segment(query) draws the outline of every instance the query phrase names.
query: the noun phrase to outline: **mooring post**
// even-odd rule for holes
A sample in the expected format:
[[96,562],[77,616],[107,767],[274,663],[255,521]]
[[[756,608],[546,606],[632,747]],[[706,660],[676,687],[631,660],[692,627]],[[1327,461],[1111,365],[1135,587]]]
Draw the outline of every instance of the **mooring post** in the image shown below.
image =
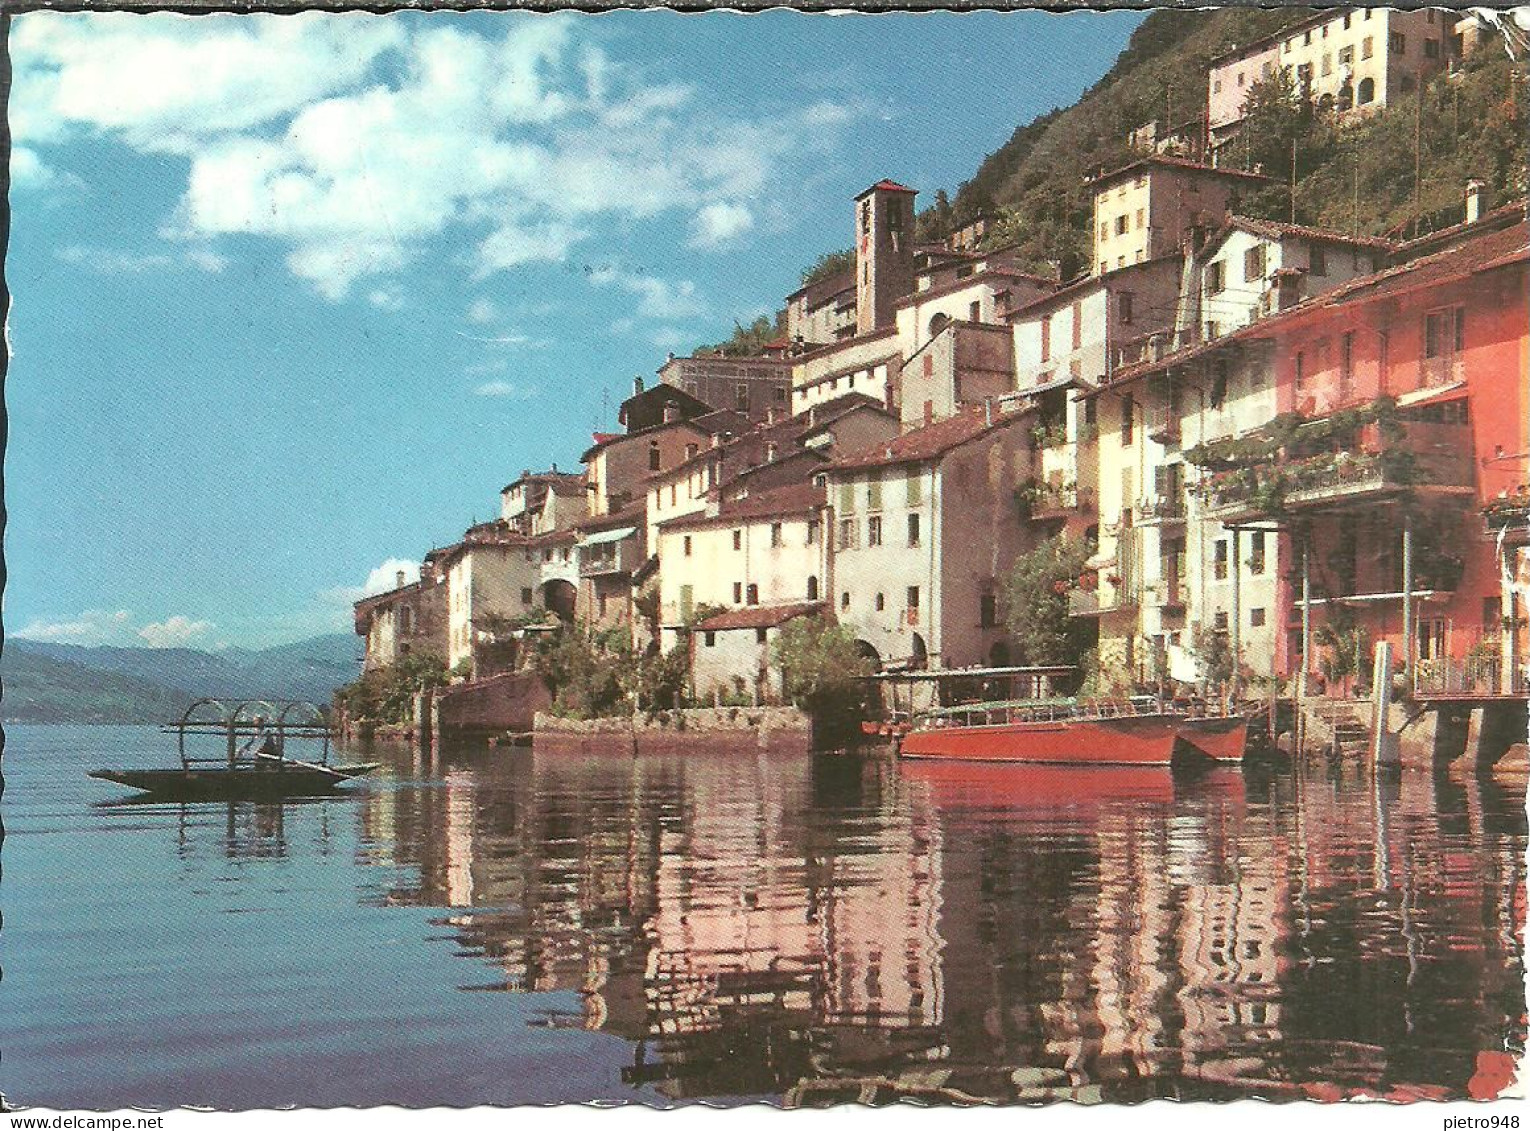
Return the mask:
[[1390,733],[1388,722],[1391,694],[1391,672],[1393,660],[1393,647],[1390,641],[1381,641],[1374,649],[1372,686],[1372,761],[1374,765],[1394,765],[1399,759],[1400,737]]
[[1296,749],[1299,753],[1304,745],[1306,726],[1306,702],[1308,690],[1308,677],[1311,642],[1311,596],[1309,544],[1304,535],[1302,549],[1301,667],[1298,676],[1298,685],[1295,724],[1297,728]]
[[1241,589],[1240,584],[1242,564],[1240,558],[1240,541],[1241,527],[1234,526],[1231,530],[1232,596],[1233,605],[1231,622],[1231,635],[1232,669],[1230,684],[1234,702],[1238,698],[1241,655]]
[[1412,513],[1404,510],[1402,537],[1402,583],[1404,652],[1403,661],[1404,687],[1411,690],[1413,686],[1415,644],[1414,639],[1415,634],[1413,596],[1412,529]]

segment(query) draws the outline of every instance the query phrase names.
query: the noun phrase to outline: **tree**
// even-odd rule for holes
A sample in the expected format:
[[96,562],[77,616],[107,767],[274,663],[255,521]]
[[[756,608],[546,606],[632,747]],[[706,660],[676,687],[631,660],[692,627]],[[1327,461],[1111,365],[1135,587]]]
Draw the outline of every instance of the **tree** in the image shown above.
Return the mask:
[[800,284],[805,287],[836,275],[853,272],[856,265],[856,253],[852,248],[826,253],[820,256],[811,267],[803,271]]
[[414,697],[420,691],[444,686],[448,680],[445,661],[438,654],[423,652],[403,656],[395,663],[366,672],[357,680],[336,692],[336,699],[351,719],[390,723],[405,722],[412,718]]
[[861,655],[853,631],[843,626],[829,624],[817,617],[800,617],[786,623],[780,630],[772,648],[772,659],[781,673],[785,698],[802,707],[816,718],[858,708],[862,697],[861,678],[872,673],[872,661]]
[[761,315],[747,327],[735,321],[733,334],[721,343],[698,346],[694,352],[698,355],[717,355],[729,357],[753,357],[761,355],[768,344],[780,336],[784,329],[780,316],[774,319],[766,315]]
[[1017,557],[1004,589],[1006,624],[1025,664],[1077,666],[1090,643],[1086,624],[1069,614],[1067,593],[1075,587],[1088,555],[1086,543],[1068,541],[1059,536],[1046,541],[1031,551]]

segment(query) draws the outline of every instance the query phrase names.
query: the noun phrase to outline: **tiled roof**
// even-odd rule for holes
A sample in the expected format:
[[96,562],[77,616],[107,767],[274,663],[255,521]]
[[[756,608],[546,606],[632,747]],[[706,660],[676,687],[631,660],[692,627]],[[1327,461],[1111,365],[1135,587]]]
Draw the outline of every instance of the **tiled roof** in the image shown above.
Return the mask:
[[824,488],[811,483],[803,483],[764,491],[733,501],[724,501],[715,515],[699,512],[677,517],[660,524],[667,529],[736,524],[753,520],[811,513],[825,505],[826,493]]
[[1203,163],[1164,155],[1154,155],[1139,159],[1109,172],[1105,172],[1091,179],[1091,184],[1100,185],[1116,180],[1121,176],[1145,166],[1153,165],[1197,171],[1207,174],[1268,183],[1272,178],[1259,174],[1216,166],[1207,165]]
[[862,192],[854,199],[858,200],[874,191],[885,191],[917,194],[917,190],[909,188],[889,179],[883,179]]
[[1530,260],[1530,222],[1523,221],[1512,226],[1463,238],[1446,249],[1370,274],[1360,276],[1277,314],[1252,323],[1214,341],[1198,343],[1159,358],[1117,369],[1104,388],[1110,389],[1190,360],[1233,343],[1265,338],[1316,313],[1348,305],[1372,301],[1458,280],[1480,272]]
[[1224,228],[1209,240],[1208,248],[1217,245],[1234,227],[1268,239],[1294,238],[1368,248],[1388,252],[1394,251],[1395,245],[1391,242],[1380,238],[1354,235],[1289,223],[1235,215],[1228,215]]
[[992,431],[1017,422],[1029,409],[1004,412],[995,403],[990,416],[984,406],[976,406],[954,416],[903,434],[887,442],[835,459],[829,470],[835,471],[884,466],[935,459]]
[[823,602],[804,602],[785,605],[745,607],[715,615],[695,625],[697,631],[719,631],[776,627],[798,617],[815,613],[823,609]]

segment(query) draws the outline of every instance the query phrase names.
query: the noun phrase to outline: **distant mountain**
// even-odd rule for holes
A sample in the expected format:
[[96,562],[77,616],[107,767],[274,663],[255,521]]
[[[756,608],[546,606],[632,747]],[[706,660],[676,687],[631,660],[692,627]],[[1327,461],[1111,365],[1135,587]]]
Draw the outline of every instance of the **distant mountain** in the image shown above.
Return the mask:
[[154,723],[173,718],[184,709],[189,698],[185,692],[124,674],[91,669],[26,649],[7,645],[0,668],[4,684],[0,713],[7,722],[50,723]]
[[232,649],[210,652],[182,648],[160,649],[63,645],[12,639],[6,641],[0,665],[4,686],[0,715],[12,720],[68,722],[116,722],[159,721],[183,708],[190,700],[203,696],[310,700],[324,705],[335,689],[357,678],[363,645],[358,637],[336,634],[262,650]]

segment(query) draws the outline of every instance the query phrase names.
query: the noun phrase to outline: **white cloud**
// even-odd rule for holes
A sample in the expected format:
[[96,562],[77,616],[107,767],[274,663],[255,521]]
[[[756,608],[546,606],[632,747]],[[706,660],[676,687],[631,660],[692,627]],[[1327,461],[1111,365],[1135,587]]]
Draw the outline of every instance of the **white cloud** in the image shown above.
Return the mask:
[[666,326],[654,331],[650,336],[650,341],[660,349],[673,350],[687,342],[689,338],[673,327]]
[[404,584],[411,584],[419,580],[420,569],[418,560],[395,557],[390,557],[370,572],[363,587],[364,594],[369,596],[389,591],[398,587],[398,576],[401,572],[404,577]]
[[[510,13],[473,29],[355,14],[282,16],[46,15],[20,17],[10,40],[16,73],[10,121],[31,176],[46,168],[47,146],[72,141],[114,141],[142,153],[183,158],[188,169],[183,196],[164,234],[199,241],[246,233],[281,245],[290,271],[333,300],[409,265],[445,233],[471,246],[470,263],[479,278],[533,263],[565,261],[577,247],[630,223],[669,213],[692,217],[698,247],[734,239],[758,220],[740,201],[764,199],[800,151],[804,121],[813,122],[815,146],[836,126],[824,106],[795,112],[767,107],[754,122],[704,102],[696,91],[607,56],[596,42],[606,30],[592,20]],[[698,311],[697,301],[684,292],[641,296],[655,318],[681,318]]]
[[474,390],[475,395],[486,397],[506,398],[520,400],[530,400],[538,395],[538,390],[532,386],[522,386],[505,380],[495,380],[477,386]]
[[18,190],[72,188],[83,187],[83,182],[72,174],[62,172],[44,163],[35,150],[25,146],[17,145],[12,148],[9,167],[11,184]]
[[499,358],[482,362],[470,364],[465,367],[464,372],[469,375],[476,376],[505,372],[508,368],[508,359]]
[[754,217],[750,209],[742,205],[724,202],[706,205],[693,219],[690,246],[701,248],[716,248],[731,242],[754,226]]
[[394,312],[404,309],[405,303],[402,293],[397,287],[387,286],[374,289],[367,295],[367,300],[370,304],[379,309],[390,312]]
[[64,262],[75,264],[95,273],[104,275],[133,274],[155,271],[191,268],[211,273],[222,272],[228,265],[227,258],[215,252],[199,248],[175,252],[146,252],[118,249],[71,245],[55,250],[55,257]]
[[639,316],[660,320],[679,320],[698,316],[707,312],[707,305],[697,291],[695,283],[690,280],[669,281],[655,276],[640,275],[609,268],[601,268],[590,273],[590,280],[598,285],[613,285],[638,296],[639,300],[636,311]]
[[213,629],[213,623],[206,620],[193,620],[182,615],[174,615],[163,621],[146,624],[136,634],[152,648],[184,647],[191,645]]
[[10,632],[11,636],[21,639],[82,645],[97,645],[129,642],[133,638],[132,616],[129,611],[88,610],[75,616],[64,619],[36,619],[21,628]]
[[494,302],[486,298],[478,298],[470,306],[467,312],[467,320],[475,324],[486,325],[494,323],[500,317],[498,308]]

